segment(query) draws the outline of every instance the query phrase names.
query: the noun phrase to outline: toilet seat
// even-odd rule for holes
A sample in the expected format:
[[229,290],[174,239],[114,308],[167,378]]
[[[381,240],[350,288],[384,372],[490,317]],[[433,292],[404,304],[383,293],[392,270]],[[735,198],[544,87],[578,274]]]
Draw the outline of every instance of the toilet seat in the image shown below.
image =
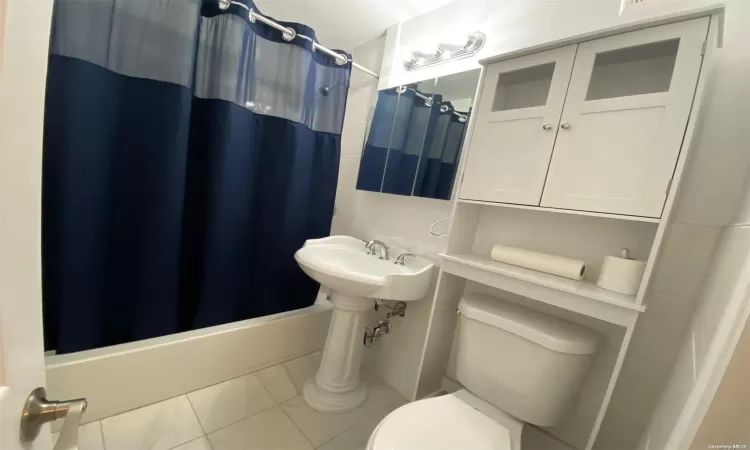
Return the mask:
[[484,450],[511,450],[511,437],[508,429],[453,395],[445,395],[438,397],[414,402],[401,407],[389,414],[378,426],[372,435],[368,444],[368,450],[452,450],[461,449]]

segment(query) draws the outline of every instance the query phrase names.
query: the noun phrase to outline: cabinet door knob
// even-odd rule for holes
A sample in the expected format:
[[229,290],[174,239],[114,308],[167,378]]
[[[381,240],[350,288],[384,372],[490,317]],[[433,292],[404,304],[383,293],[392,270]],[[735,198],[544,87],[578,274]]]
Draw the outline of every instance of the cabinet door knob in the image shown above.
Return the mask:
[[551,124],[547,123],[545,123],[544,125],[543,123],[542,129],[547,131],[552,129],[553,128]]
[[561,128],[566,130],[571,128],[571,124],[567,122],[563,122],[561,125]]

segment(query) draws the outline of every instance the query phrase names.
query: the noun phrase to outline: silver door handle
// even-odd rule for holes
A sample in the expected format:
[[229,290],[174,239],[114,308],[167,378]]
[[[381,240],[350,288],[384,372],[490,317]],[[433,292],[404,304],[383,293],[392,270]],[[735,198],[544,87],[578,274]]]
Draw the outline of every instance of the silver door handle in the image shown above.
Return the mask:
[[566,130],[571,128],[571,124],[567,122],[563,122],[561,125],[561,128]]
[[46,399],[47,394],[43,386],[33,390],[27,399],[22,413],[21,424],[21,439],[25,442],[33,441],[39,434],[42,426],[46,423],[65,418],[62,430],[54,449],[61,450],[76,449],[78,440],[78,428],[80,424],[80,418],[87,407],[87,400],[84,398],[65,401],[50,401]]

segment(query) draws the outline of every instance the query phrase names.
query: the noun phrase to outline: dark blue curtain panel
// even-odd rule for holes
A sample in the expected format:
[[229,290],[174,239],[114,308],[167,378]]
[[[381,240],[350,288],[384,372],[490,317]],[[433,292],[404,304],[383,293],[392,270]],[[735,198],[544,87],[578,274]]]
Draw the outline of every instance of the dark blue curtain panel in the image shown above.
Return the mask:
[[[318,286],[299,269],[292,255],[307,239],[323,237],[330,233],[339,161],[341,132],[351,69],[312,49],[311,42],[299,38],[288,44],[277,30],[248,22],[246,10],[235,6],[221,12],[214,1],[174,1],[56,0],[46,94],[43,182],[43,274],[45,346],[62,354],[139,340],[306,307],[315,302]],[[314,39],[314,30],[301,24],[281,22]],[[250,0],[244,3],[258,11]]]

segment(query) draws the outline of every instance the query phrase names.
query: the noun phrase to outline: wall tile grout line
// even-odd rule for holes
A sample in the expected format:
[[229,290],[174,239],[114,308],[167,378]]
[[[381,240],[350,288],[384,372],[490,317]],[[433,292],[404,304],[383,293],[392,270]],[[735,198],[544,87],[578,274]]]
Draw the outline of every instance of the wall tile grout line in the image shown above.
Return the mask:
[[[299,431],[306,441],[310,444],[313,449],[317,449],[357,426],[366,420],[370,412],[365,410],[366,413],[364,418],[356,423],[317,446],[313,444],[294,420],[287,412],[283,407],[282,404],[278,404],[278,405],[284,413]],[[280,365],[289,378],[290,375],[286,367],[282,364]],[[318,352],[313,352],[303,356],[309,358],[313,354]],[[294,399],[290,399],[282,403],[288,402]],[[300,391],[299,397],[303,395]],[[364,409],[364,404],[360,407]],[[315,368],[316,373],[318,368]]]
[[[647,291],[652,291],[664,295],[677,298],[683,301],[692,302],[696,301],[700,293],[696,293],[690,296],[685,296],[668,292],[664,290],[654,287],[649,287]],[[648,307],[648,303],[644,304]]]
[[278,405],[278,403],[271,394],[271,393],[255,374],[258,372],[253,372],[247,375],[253,375],[256,380],[261,388],[268,396],[274,403],[276,405]]
[[173,450],[201,439],[206,439],[209,445],[209,449],[210,448],[213,450],[213,448],[208,440],[206,435],[204,434],[205,435],[199,437],[183,443],[169,449],[167,450]]
[[229,427],[237,424],[238,423],[253,417],[257,415],[268,411],[272,409],[276,406],[280,406],[279,404],[275,404],[270,407],[260,411],[232,422],[213,431],[204,435],[207,437],[211,434],[214,434]]
[[[101,439],[103,450],[107,450],[107,446],[104,434],[102,421],[100,420],[98,421]],[[79,434],[80,432],[80,425],[79,427]]]
[[672,225],[676,224],[692,226],[718,229],[722,230],[730,228],[750,228],[750,222],[742,222],[726,224],[722,225],[710,224],[703,224],[690,222],[678,221],[673,221]]
[[310,444],[311,448],[315,449],[319,448],[313,444],[301,429],[288,413],[286,411],[280,403],[279,405],[277,405],[298,431],[305,440],[307,442]]
[[344,430],[336,435],[325,441],[318,446],[313,448],[318,449],[322,447],[337,438],[361,424],[368,420],[372,414],[366,410],[364,404],[360,407],[365,410],[365,413],[363,419],[357,422],[350,427]]
[[[277,364],[270,366],[232,378],[183,394],[187,399],[203,433],[209,443],[209,446],[213,449],[207,435],[212,434],[250,418],[261,413],[266,412],[276,406],[281,407],[280,405],[270,393],[264,384],[257,378],[256,373],[275,366],[280,366],[289,378],[289,374],[284,365],[287,362],[303,357],[307,357],[316,352],[312,352],[307,354],[281,362]],[[210,432],[210,433],[206,431],[202,422],[196,411],[189,394],[211,387],[232,381],[252,374],[256,379],[260,387],[268,396],[272,400],[274,404],[267,408],[241,418]],[[169,398],[163,401],[171,400]],[[185,445],[185,443],[179,445]]]
[[207,434],[203,424],[200,419],[198,415],[194,405],[192,403],[188,394],[184,394],[187,399],[193,413],[196,419],[197,420],[202,431],[204,436],[208,435]]
[[[139,410],[158,404],[169,401],[182,396],[186,396],[191,393],[196,391],[188,392],[176,395],[156,401],[124,411],[119,413],[98,419],[98,421],[103,422],[103,421]],[[224,382],[220,382],[213,385],[207,386],[203,388],[198,389],[195,391],[202,389],[223,383]],[[234,378],[239,378],[238,376]],[[92,421],[88,423],[93,423]],[[102,430],[103,433],[103,427]]]
[[[363,404],[360,408],[365,412],[362,419],[345,428],[335,435],[317,445],[314,445],[300,427],[282,405],[290,400],[280,403],[275,400],[263,383],[259,383],[262,389],[273,401],[273,405],[263,410],[259,411],[228,424],[209,433],[208,434],[197,413],[196,408],[188,394],[184,394],[171,398],[173,399],[178,398],[184,395],[187,399],[193,413],[199,424],[202,434],[198,437],[170,448],[170,450],[174,450],[204,438],[207,443],[209,449],[213,450],[214,448],[209,439],[209,435],[220,431],[257,415],[268,411],[275,407],[280,408],[285,417],[289,420],[304,439],[313,449],[317,449],[325,445],[334,440],[370,419],[372,415]],[[102,420],[98,421],[99,432],[101,436],[103,449],[107,449],[106,439],[105,439]],[[286,367],[281,362],[279,365],[289,378],[289,373]],[[308,358],[315,352],[302,356]],[[373,376],[374,379],[380,381],[377,377]],[[255,374],[252,373],[246,375]],[[299,394],[296,398],[302,394]]]
[[[282,406],[282,403],[279,403],[278,405],[287,418],[288,418],[303,437],[310,445],[314,449],[318,448],[313,444],[297,424]],[[291,380],[290,374],[285,365],[280,363],[281,368],[288,378]],[[304,357],[309,359],[309,356],[313,353],[306,354]],[[304,395],[301,391],[298,395]],[[293,399],[289,399],[284,402],[285,403]],[[315,368],[315,372],[317,372],[318,368]],[[297,389],[295,385],[295,390]]]
[[[185,393],[138,408],[98,420],[98,426],[101,437],[103,450],[107,450],[107,445],[103,425],[103,421],[111,417],[115,417],[150,406],[160,403],[176,399],[183,396],[187,398],[191,411],[198,422],[201,432],[201,436],[178,444],[168,450],[173,450],[201,439],[205,439],[208,444],[208,448],[213,450],[214,448],[209,439],[209,435],[213,434],[251,418],[259,414],[269,411],[275,407],[280,408],[286,418],[287,417],[309,445],[314,449],[324,445],[362,423],[368,416],[346,428],[339,433],[323,442],[318,446],[314,445],[294,420],[281,405],[291,400],[290,398],[282,402],[277,401],[271,394],[267,387],[258,378],[258,384],[263,392],[272,400],[272,404],[267,408],[241,418],[208,433],[203,423],[197,413],[196,407],[189,395],[194,392],[210,387],[219,385],[227,382],[251,375],[257,377],[256,373],[274,366],[270,366],[265,368],[229,379],[197,390]],[[287,378],[292,379],[289,370],[285,365],[287,362],[302,358],[310,359],[311,355],[318,353],[320,351],[315,351],[276,364],[275,366],[280,366]],[[302,395],[300,388],[294,398],[296,398]]]
[[725,228],[732,225],[726,225],[708,224],[689,222],[677,220],[675,220],[670,224],[673,225],[678,224],[692,226],[708,228],[719,228],[717,229]]
[[[279,364],[279,365],[286,376],[292,383],[295,387],[296,392],[297,388],[292,379],[291,375],[286,367],[285,363],[284,363]],[[309,354],[304,356],[305,357],[309,357]],[[302,395],[301,391],[298,395]],[[282,402],[283,403],[289,400],[289,399]],[[278,403],[279,406],[281,406],[281,403]]]
[[[200,425],[203,432],[207,439],[210,434],[213,434],[238,423],[262,413],[266,412],[275,407],[279,407],[286,414],[279,402],[278,403],[259,379],[258,383],[263,391],[267,393],[269,397],[273,401],[274,405],[270,406],[270,407],[241,418],[208,433],[206,433],[202,423],[195,410],[195,408],[190,399],[188,394],[191,393],[184,394],[187,398]],[[248,373],[219,383],[214,384],[206,387],[214,386],[246,376],[251,375],[255,375],[256,373],[274,366],[280,366],[284,371],[289,378],[289,373],[284,365],[285,363],[299,358],[307,357],[316,352],[312,352],[307,354],[288,360],[282,362],[265,368],[257,371]],[[302,433],[303,437],[307,440],[307,437]],[[295,422],[292,420],[293,424]],[[295,425],[296,428],[296,422]],[[210,440],[209,443],[210,446]]]

